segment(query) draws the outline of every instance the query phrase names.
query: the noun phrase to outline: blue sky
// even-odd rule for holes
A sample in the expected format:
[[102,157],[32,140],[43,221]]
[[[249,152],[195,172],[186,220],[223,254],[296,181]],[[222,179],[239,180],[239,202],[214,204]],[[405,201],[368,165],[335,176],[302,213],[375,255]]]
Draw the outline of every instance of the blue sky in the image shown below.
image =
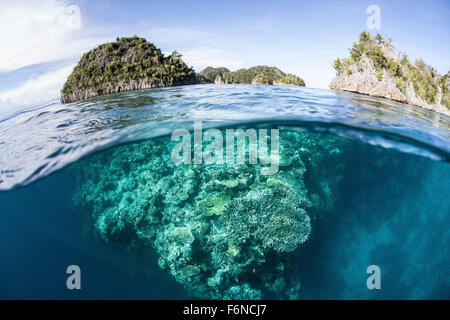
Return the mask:
[[[43,104],[58,96],[59,89],[83,52],[101,43],[114,40],[118,36],[129,36],[134,34],[144,37],[153,42],[165,52],[176,50],[183,54],[184,60],[198,71],[209,65],[227,67],[231,70],[261,64],[276,66],[286,72],[294,73],[302,77],[310,87],[327,88],[334,74],[331,64],[336,57],[346,57],[351,46],[361,31],[367,29],[366,22],[369,16],[366,12],[368,5],[378,5],[381,10],[381,29],[368,31],[389,35],[398,51],[407,53],[411,59],[422,58],[441,73],[446,73],[450,68],[450,48],[449,33],[450,1],[356,1],[267,1],[263,0],[255,1],[197,1],[193,0],[159,1],[108,1],[104,0],[60,1],[55,0],[33,1],[4,0],[0,5],[0,34],[4,44],[0,53],[0,116],[6,112],[16,111],[27,106]],[[73,18],[73,4],[79,8],[79,25],[68,27],[67,20]]]

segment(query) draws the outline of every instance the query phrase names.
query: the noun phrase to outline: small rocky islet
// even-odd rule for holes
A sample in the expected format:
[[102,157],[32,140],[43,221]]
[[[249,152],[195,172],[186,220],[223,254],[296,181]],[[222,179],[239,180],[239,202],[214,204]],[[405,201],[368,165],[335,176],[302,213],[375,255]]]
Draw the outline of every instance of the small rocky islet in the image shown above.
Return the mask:
[[435,69],[428,65],[421,59],[411,63],[406,54],[398,54],[393,46],[392,41],[379,34],[373,36],[365,30],[350,49],[350,57],[343,59],[337,58],[333,64],[336,71],[336,76],[330,83],[330,89],[347,91],[385,98],[417,106],[444,114],[450,115],[450,71],[445,75],[440,75]]
[[189,67],[182,61],[181,56],[174,50],[170,56],[164,56],[162,52],[151,43],[142,38],[134,36],[130,37],[117,38],[115,42],[103,44],[91,50],[84,54],[69,76],[61,91],[61,103],[67,103],[74,102],[101,95],[126,91],[168,86],[192,84],[198,83],[199,79],[193,69]]

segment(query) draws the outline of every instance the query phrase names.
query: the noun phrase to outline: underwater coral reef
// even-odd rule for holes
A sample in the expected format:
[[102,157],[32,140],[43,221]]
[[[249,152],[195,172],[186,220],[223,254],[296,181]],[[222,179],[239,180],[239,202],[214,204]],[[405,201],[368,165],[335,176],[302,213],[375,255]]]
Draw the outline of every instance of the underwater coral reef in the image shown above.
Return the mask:
[[312,231],[313,220],[326,213],[338,196],[344,161],[339,161],[339,157],[349,145],[347,139],[327,134],[284,130],[280,134],[280,169],[276,175],[261,175],[260,170],[262,164],[220,164],[198,165],[174,164],[171,160],[171,151],[175,144],[167,136],[122,146],[88,157],[77,163],[74,169],[78,180],[78,189],[73,201],[86,217],[87,227],[103,241],[119,243],[136,252],[152,248],[156,253],[159,266],[167,270],[190,292],[197,297],[213,299],[251,299],[270,298],[299,299],[300,285],[299,272],[302,258],[296,249],[307,241]]

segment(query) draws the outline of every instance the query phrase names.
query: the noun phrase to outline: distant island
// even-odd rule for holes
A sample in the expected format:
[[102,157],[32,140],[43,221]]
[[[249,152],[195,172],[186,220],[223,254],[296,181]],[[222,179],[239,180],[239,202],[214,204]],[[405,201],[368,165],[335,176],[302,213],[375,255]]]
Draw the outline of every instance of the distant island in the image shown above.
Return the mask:
[[205,78],[207,82],[218,84],[258,84],[281,85],[286,85],[305,86],[304,80],[299,77],[292,74],[287,74],[275,67],[261,66],[256,66],[248,69],[240,69],[234,72],[232,72],[226,68],[222,67],[218,68],[208,67],[199,73],[199,75]]
[[359,39],[350,50],[350,57],[343,59],[336,59],[333,64],[337,74],[330,84],[331,89],[348,91],[386,98],[414,105],[445,114],[450,116],[450,71],[445,75],[438,74],[436,70],[429,66],[421,59],[411,63],[405,54],[397,54],[390,40],[384,38],[379,34],[371,36],[369,32],[363,31]]
[[258,66],[248,69],[242,69],[232,72],[225,68],[215,68],[209,67],[198,74],[181,59],[181,55],[174,50],[170,56],[164,56],[160,49],[143,38],[134,36],[118,38],[113,42],[102,44],[84,54],[69,76],[61,91],[61,103],[67,103],[74,102],[105,94],[150,88],[207,83],[243,83],[281,85],[292,85],[305,86],[304,80],[294,75],[285,73],[276,67]]

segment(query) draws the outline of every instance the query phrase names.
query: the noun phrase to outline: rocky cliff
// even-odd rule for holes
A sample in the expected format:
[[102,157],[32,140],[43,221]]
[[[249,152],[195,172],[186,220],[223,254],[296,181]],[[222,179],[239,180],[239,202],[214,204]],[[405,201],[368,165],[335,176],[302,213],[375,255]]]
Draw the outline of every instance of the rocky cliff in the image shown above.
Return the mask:
[[334,64],[337,74],[330,84],[331,89],[348,91],[386,98],[414,105],[445,114],[450,116],[450,72],[443,76],[439,75],[432,67],[428,66],[421,60],[417,60],[414,64],[409,61],[406,55],[399,55],[390,41],[385,39],[380,35],[373,37],[367,32],[362,32],[359,39],[350,50],[350,57],[346,59],[335,59]]
[[100,95],[140,89],[197,83],[200,81],[193,69],[188,67],[181,59],[181,55],[174,51],[170,56],[164,56],[158,48],[144,39],[134,36],[127,38],[117,38],[115,42],[103,44],[84,54],[68,78],[61,92],[61,103],[67,103],[82,100]]

